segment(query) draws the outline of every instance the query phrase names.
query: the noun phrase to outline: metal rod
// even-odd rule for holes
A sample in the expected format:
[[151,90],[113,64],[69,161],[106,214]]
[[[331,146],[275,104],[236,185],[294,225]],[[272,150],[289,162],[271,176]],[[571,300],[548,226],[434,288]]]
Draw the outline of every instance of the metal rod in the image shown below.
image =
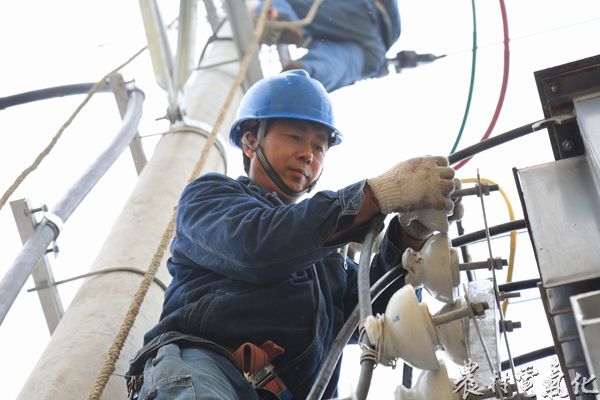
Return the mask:
[[[493,259],[493,255],[491,245],[491,239],[485,206],[483,195],[481,195],[480,199],[484,224],[484,228],[486,233],[486,242],[490,259]],[[491,269],[493,281],[495,298],[496,305],[498,310],[501,323],[501,326],[504,326],[504,317],[500,303],[497,278],[496,276],[495,269]],[[511,371],[513,376],[514,382],[517,382],[517,377],[512,359],[511,353],[506,331],[502,332],[504,338],[509,360],[511,360]],[[479,170],[477,170],[477,183],[480,184],[480,177]],[[495,367],[491,370],[496,373]],[[517,393],[519,396],[519,390],[517,386]],[[481,190],[480,185],[479,188]]]
[[[141,118],[142,106],[144,96],[140,89],[132,89],[127,111],[120,129],[115,139],[111,144],[76,182],[56,205],[51,213],[65,222],[81,202],[128,145],[137,131],[137,127]],[[45,253],[48,246],[58,235],[56,224],[45,217],[38,225],[5,275],[0,282],[0,326],[3,321],[21,289],[25,284],[39,260]]]
[[[478,186],[475,186],[471,188],[460,189],[456,190],[451,194],[451,198],[457,198],[472,195],[480,196],[480,191]],[[483,194],[488,195],[490,191],[495,191],[499,190],[499,185],[495,184],[487,185],[489,184],[482,183],[483,189]]]
[[[463,260],[465,263],[469,262],[470,258],[466,244],[462,246],[460,246],[461,253]],[[462,237],[463,234],[464,236],[464,227],[462,223],[462,220],[457,220],[456,223],[457,231],[460,236],[458,237]],[[472,271],[466,271],[467,279],[470,282],[474,280],[474,277]]]
[[489,269],[487,270],[496,269],[502,269],[502,266],[508,265],[507,260],[503,259],[489,259],[486,261],[473,262],[465,263],[459,263],[459,271],[464,271],[480,269]]
[[451,322],[460,319],[471,316],[472,315],[472,311],[469,306],[465,306],[458,309],[444,313],[440,315],[432,316],[433,324],[437,326]]
[[[495,369],[490,356],[490,353],[484,340],[478,323],[477,318],[474,317],[469,320],[472,321],[481,344],[489,366],[494,376],[496,376],[496,369]],[[467,304],[471,304],[468,296],[465,289],[465,300]]]

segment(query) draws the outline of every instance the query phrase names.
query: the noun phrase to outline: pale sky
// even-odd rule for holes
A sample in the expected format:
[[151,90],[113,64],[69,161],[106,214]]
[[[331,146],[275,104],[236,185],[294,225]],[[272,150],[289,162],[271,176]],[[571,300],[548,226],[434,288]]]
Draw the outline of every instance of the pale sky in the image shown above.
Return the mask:
[[[402,49],[448,56],[434,63],[375,80],[363,81],[332,94],[339,128],[345,135],[345,143],[329,152],[327,165],[318,189],[335,189],[379,173],[399,161],[422,154],[448,155],[459,129],[467,97],[471,64],[472,17],[470,1],[424,0],[400,1],[403,29],[401,37],[391,54]],[[4,56],[0,72],[0,97],[57,85],[96,81],[145,45],[145,37],[137,2],[91,2],[61,1],[0,2],[0,49]],[[544,118],[533,75],[535,71],[600,54],[600,3],[596,0],[507,0],[511,58],[511,67],[506,99],[493,135]],[[112,94],[99,94],[68,129],[50,157],[24,183],[10,200],[26,197],[53,206],[118,130],[120,120]],[[59,239],[60,253],[52,262],[56,280],[87,272],[137,178],[127,150],[67,223]],[[0,187],[2,193],[56,133],[83,97],[73,96],[1,110]],[[23,290],[0,328],[0,351],[7,365],[0,393],[2,398],[15,398],[50,338],[36,294]],[[486,129],[496,106],[502,75],[502,27],[498,2],[478,1],[477,6],[479,52],[471,111],[459,149],[478,141]],[[507,191],[519,220],[522,214],[511,170],[554,160],[545,130],[477,156],[457,173],[460,178],[474,177],[478,168],[481,176],[497,182]],[[146,96],[140,132],[143,137],[165,131],[169,127],[162,118],[166,108],[166,95],[156,86],[147,52],[122,71],[126,80],[135,80]],[[528,295],[534,299],[509,306],[510,318],[523,321],[524,327],[510,336],[513,356],[552,344],[547,328],[526,321],[543,312],[535,293]],[[8,203],[0,212],[0,234],[3,243],[0,255],[0,277],[8,269],[22,247]],[[527,234],[518,236],[515,280],[537,277],[537,269]],[[402,370],[383,373],[383,367],[376,369],[374,385],[391,399]],[[486,198],[490,226],[508,221],[505,205],[498,193]],[[465,229],[469,232],[483,228],[479,200],[465,199]],[[63,304],[67,307],[80,284],[76,282],[59,286]],[[494,255],[508,258],[508,239],[493,240]],[[487,246],[480,244],[469,247],[474,260],[487,259]],[[269,61],[277,53],[272,49],[262,48],[266,74],[276,70]],[[241,155],[232,150],[230,176],[241,172]],[[158,136],[142,139],[149,158]],[[164,21],[171,21],[176,14],[176,4],[165,10]],[[339,383],[342,391],[352,388],[352,375]],[[539,337],[535,344],[518,338]],[[357,362],[348,369],[359,369]],[[170,2],[159,1],[162,8]]]

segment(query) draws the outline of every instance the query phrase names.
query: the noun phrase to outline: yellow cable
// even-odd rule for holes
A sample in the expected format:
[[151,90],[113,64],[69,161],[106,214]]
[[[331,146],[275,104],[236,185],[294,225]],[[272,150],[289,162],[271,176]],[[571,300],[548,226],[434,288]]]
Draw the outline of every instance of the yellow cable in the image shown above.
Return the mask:
[[[507,274],[506,278],[506,282],[512,282],[514,267],[514,262],[516,250],[516,245],[517,231],[511,231],[510,236],[510,250],[508,264]],[[498,185],[500,193],[503,197],[506,204],[508,210],[509,216],[511,222],[515,220],[514,210],[510,201],[505,191]],[[477,178],[466,178],[461,180],[462,183],[477,183]],[[502,302],[502,309],[503,315],[506,315],[506,311],[508,304],[508,298]],[[480,178],[480,181],[485,183],[492,184],[497,184],[489,179],[484,178]]]

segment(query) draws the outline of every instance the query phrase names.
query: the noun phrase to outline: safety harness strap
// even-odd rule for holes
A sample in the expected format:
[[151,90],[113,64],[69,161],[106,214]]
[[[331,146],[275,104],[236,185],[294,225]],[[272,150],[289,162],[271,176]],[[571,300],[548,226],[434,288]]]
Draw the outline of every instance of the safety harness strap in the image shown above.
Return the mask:
[[262,344],[260,347],[252,343],[247,342],[238,347],[232,354],[235,361],[238,366],[243,372],[246,378],[253,388],[267,390],[275,395],[279,400],[292,400],[292,395],[276,372],[271,362],[275,358],[284,353],[284,349],[273,342],[269,340]]

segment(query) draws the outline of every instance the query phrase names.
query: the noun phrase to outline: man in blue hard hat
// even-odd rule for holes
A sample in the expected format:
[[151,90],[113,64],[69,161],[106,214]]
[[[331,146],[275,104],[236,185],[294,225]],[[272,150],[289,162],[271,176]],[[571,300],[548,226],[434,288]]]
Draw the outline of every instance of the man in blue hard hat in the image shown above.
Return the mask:
[[[242,149],[247,175],[234,179],[218,173],[205,174],[188,185],[182,193],[177,214],[177,227],[167,265],[173,278],[167,290],[159,323],[145,335],[144,346],[132,361],[127,377],[131,398],[150,399],[305,399],[334,340],[357,303],[357,265],[338,250],[347,243],[362,241],[372,219],[383,214],[424,209],[452,210],[453,204],[449,197],[454,188],[454,174],[445,157],[421,157],[402,162],[380,175],[334,191],[320,191],[300,201],[301,197],[312,189],[319,178],[328,149],[342,142],[342,136],[335,126],[331,105],[325,88],[303,70],[293,70],[259,81],[249,89],[242,101],[237,118],[230,131],[230,141]],[[401,266],[401,257],[407,246],[419,249],[430,232],[412,230],[393,217],[372,263],[370,275],[372,283],[390,269]],[[339,363],[324,395],[335,397]],[[392,285],[391,294],[403,284],[403,278]]]
[[[315,16],[311,23],[304,27],[274,28],[267,27],[263,37],[264,44],[288,43],[307,48],[308,52],[300,58],[283,65],[284,70],[299,68],[307,70],[312,77],[320,81],[329,92],[351,84],[362,79],[377,77],[387,73],[386,53],[399,38],[401,30],[401,23],[397,0],[328,0],[321,3]],[[314,1],[310,0],[273,0],[269,12],[269,18],[282,21],[295,21],[305,17]],[[264,0],[260,0],[254,11],[255,16],[259,13]]]

